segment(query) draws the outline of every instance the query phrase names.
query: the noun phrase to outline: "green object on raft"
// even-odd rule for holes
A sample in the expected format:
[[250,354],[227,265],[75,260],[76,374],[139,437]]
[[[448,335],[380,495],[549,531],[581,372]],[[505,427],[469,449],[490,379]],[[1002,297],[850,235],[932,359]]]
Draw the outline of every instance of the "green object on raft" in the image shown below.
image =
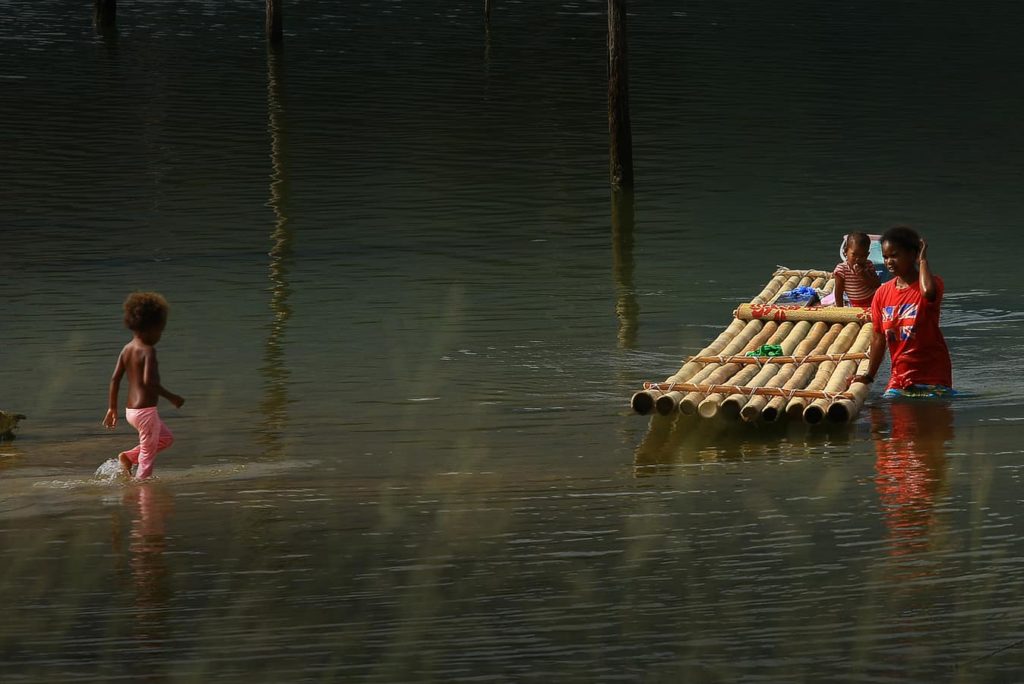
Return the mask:
[[745,356],[752,357],[777,357],[783,355],[783,350],[781,345],[775,344],[765,344],[754,350],[747,352]]

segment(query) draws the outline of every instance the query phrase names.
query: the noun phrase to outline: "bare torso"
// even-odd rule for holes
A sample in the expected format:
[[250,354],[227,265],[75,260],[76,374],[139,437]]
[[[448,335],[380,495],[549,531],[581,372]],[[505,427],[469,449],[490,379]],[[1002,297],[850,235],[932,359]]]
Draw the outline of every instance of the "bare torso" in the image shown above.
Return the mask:
[[136,337],[123,348],[119,359],[119,363],[127,373],[128,383],[128,390],[126,407],[135,409],[156,406],[158,402],[161,388],[155,347],[146,344]]

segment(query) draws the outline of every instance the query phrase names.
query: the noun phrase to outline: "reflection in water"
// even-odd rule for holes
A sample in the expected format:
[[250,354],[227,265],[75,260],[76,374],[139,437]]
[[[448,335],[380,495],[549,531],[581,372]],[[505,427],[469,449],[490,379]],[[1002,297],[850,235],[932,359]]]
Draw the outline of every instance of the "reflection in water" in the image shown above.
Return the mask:
[[954,435],[952,410],[947,402],[919,401],[895,401],[890,404],[891,425],[885,437],[885,410],[876,406],[871,412],[872,430],[876,453],[876,473],[875,482],[889,535],[891,556],[898,557],[930,549],[935,523],[935,507],[946,486],[948,468],[945,445]]
[[20,464],[22,453],[19,448],[9,442],[4,441],[0,441],[0,471]]
[[[161,650],[167,634],[166,618],[171,591],[169,574],[164,554],[167,547],[165,529],[165,521],[172,507],[172,495],[158,484],[151,482],[145,482],[130,487],[123,496],[123,505],[133,516],[128,547],[131,584],[134,594],[134,624],[133,633],[138,645],[146,649]],[[114,527],[114,539],[120,551],[119,528]]]
[[639,476],[656,473],[659,466],[671,463],[669,444],[676,429],[676,423],[686,421],[682,416],[663,416],[655,414],[651,417],[647,432],[634,450],[634,473]]
[[611,212],[613,248],[613,273],[616,290],[616,315],[619,321],[618,344],[621,349],[629,349],[634,348],[637,336],[639,308],[635,293],[634,280],[633,236],[635,224],[634,201],[632,190],[615,190],[612,194]]
[[104,34],[116,32],[116,23],[117,7],[116,0],[94,0],[93,15],[93,24],[97,33]]
[[108,57],[113,58],[117,57],[119,45],[119,32],[116,23],[106,26],[95,24],[97,35],[102,46]]
[[490,24],[491,9],[490,0],[484,0],[484,20],[485,40],[484,63],[489,66],[490,61],[491,39],[491,22]]
[[852,433],[848,425],[823,426],[812,430],[801,422],[756,424],[724,419],[706,419],[676,413],[671,416],[656,415],[651,418],[648,430],[634,450],[634,474],[639,477],[670,471],[682,465],[707,462],[777,457],[791,455],[806,454],[808,450],[841,447],[850,443]]
[[271,238],[269,273],[271,296],[270,306],[273,316],[264,352],[264,363],[261,370],[265,378],[265,394],[261,405],[264,421],[262,436],[269,455],[277,455],[282,451],[281,436],[287,425],[287,384],[289,373],[285,362],[282,341],[291,312],[288,302],[290,291],[288,277],[293,255],[293,236],[288,219],[288,199],[289,189],[285,159],[286,139],[284,112],[281,95],[282,85],[282,56],[278,49],[270,47],[267,54],[268,63],[268,130],[270,135],[272,169],[269,205],[275,213],[275,223]]
[[[953,421],[951,408],[947,402],[919,401],[895,401],[871,410],[872,432],[876,455],[875,482],[888,539],[886,549],[891,562],[880,566],[887,586],[894,587],[887,597],[890,604],[888,610],[893,617],[891,637],[894,651],[908,653],[918,646],[929,629],[929,616],[944,593],[940,575],[946,574],[939,546],[940,536],[936,507],[946,490],[948,466],[944,443],[953,437]],[[890,661],[882,660],[877,667],[891,676],[898,676],[906,671],[907,662],[895,658]],[[891,416],[891,424],[886,426],[886,413]]]

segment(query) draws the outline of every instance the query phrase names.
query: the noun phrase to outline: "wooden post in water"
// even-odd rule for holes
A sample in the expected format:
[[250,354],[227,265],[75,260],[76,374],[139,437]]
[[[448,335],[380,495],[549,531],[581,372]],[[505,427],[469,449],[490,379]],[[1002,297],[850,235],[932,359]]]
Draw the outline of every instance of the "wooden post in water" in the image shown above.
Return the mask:
[[293,261],[294,232],[289,224],[289,191],[287,159],[287,130],[283,92],[283,70],[281,51],[271,43],[267,51],[268,62],[267,99],[271,168],[268,204],[274,213],[274,223],[269,254],[270,308],[272,315],[261,370],[264,376],[264,396],[261,406],[264,422],[260,432],[268,455],[275,456],[283,453],[282,436],[287,428],[289,399],[288,394],[289,369],[285,357],[283,342],[287,326],[292,310],[288,300],[291,290],[289,274]]
[[632,189],[634,182],[632,152],[631,124],[629,111],[628,56],[626,6],[626,0],[608,0],[608,111],[610,142],[610,177],[612,188]]
[[485,46],[484,57],[485,65],[489,65],[490,58],[491,40],[490,24],[491,4],[491,0],[484,0],[484,17],[485,39]]
[[274,46],[282,44],[283,40],[282,18],[283,8],[282,9],[283,0],[266,0],[266,33],[268,42]]
[[94,26],[99,31],[111,28],[116,25],[116,0],[94,0]]
[[618,335],[618,346],[623,349],[630,349],[634,347],[637,335],[639,307],[635,292],[634,279],[633,236],[635,221],[634,205],[632,192],[628,190],[612,190],[612,208],[613,272],[616,294],[615,312],[619,322]]

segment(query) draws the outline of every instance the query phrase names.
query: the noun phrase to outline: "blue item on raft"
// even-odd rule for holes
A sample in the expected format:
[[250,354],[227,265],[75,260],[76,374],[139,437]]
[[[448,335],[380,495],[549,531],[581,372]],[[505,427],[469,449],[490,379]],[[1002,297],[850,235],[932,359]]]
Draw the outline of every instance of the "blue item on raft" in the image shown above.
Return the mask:
[[801,303],[808,302],[818,297],[819,293],[815,288],[808,286],[801,286],[780,294],[775,301],[775,303]]

